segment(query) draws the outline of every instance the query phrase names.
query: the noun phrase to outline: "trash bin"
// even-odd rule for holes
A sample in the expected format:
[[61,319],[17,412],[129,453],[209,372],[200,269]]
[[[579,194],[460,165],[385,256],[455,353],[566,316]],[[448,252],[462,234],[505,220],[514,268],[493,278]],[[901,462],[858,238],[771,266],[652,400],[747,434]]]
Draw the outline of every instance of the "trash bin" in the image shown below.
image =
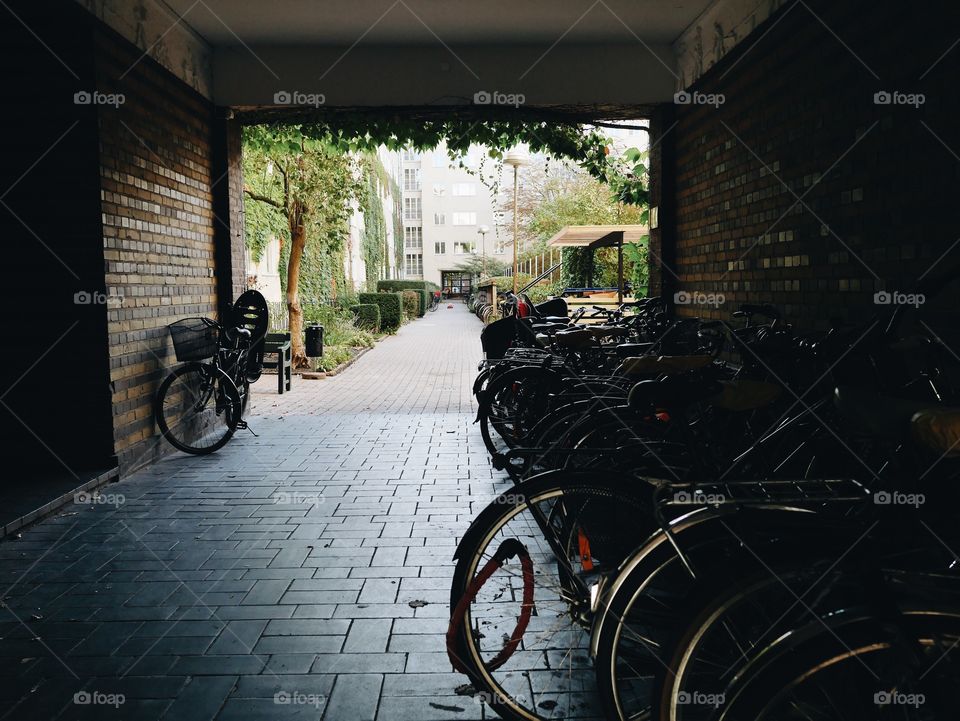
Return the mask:
[[321,357],[323,354],[323,337],[324,329],[322,325],[316,324],[312,324],[307,326],[305,333],[305,352],[308,357]]

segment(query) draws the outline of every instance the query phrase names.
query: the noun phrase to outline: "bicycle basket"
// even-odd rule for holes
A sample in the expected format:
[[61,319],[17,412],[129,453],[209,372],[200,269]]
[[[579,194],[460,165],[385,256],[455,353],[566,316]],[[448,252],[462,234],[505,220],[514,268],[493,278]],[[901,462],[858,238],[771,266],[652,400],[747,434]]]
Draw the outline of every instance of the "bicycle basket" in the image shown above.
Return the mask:
[[208,318],[197,317],[184,319],[168,326],[173,341],[176,358],[179,362],[198,361],[213,357],[217,351],[218,347],[219,325]]

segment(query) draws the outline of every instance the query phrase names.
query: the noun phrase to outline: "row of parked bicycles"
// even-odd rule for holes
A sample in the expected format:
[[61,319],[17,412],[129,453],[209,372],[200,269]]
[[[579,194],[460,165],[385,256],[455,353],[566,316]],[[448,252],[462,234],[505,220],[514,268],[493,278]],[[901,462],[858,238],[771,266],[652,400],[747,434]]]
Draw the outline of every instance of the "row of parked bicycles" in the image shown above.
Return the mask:
[[[451,591],[447,654],[485,702],[505,719],[624,719],[756,721],[760,719],[960,719],[960,570],[957,502],[960,497],[960,400],[955,375],[958,358],[921,317],[905,306],[883,306],[884,313],[863,325],[799,334],[772,305],[743,305],[726,322],[673,317],[657,298],[610,308],[580,309],[570,317],[562,299],[538,305],[511,296],[512,314],[485,327],[482,336],[485,355],[474,387],[482,436],[495,466],[506,472],[513,484],[480,511],[458,545]],[[924,285],[929,298],[948,280],[943,276]]]

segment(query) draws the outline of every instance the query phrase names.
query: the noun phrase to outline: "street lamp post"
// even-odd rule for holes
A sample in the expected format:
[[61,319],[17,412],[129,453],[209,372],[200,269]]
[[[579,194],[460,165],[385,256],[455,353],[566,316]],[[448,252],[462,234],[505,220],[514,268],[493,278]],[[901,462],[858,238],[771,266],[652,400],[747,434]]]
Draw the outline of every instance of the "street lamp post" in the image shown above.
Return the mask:
[[482,263],[482,269],[481,276],[486,276],[486,260],[485,237],[490,229],[487,225],[480,225],[478,228],[478,232],[481,237]]
[[513,245],[513,292],[515,296],[518,291],[518,258],[517,254],[518,238],[518,168],[529,164],[529,157],[525,149],[519,146],[507,152],[504,162],[512,166],[514,171],[513,198],[513,218],[514,222]]

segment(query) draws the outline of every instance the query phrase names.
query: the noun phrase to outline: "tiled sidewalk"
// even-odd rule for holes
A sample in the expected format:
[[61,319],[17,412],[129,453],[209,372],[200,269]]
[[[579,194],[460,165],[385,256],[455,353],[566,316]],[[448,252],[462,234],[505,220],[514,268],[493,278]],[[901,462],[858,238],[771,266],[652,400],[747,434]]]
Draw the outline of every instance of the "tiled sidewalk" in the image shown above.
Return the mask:
[[295,381],[292,393],[276,396],[272,377],[259,382],[251,424],[258,437],[243,431],[222,451],[206,458],[177,455],[102,490],[101,503],[71,506],[0,546],[0,587],[5,606],[0,617],[0,719],[323,719],[328,721],[478,719],[492,714],[454,689],[466,679],[451,672],[443,647],[454,546],[472,516],[503,483],[490,467],[475,425],[470,388],[480,354],[479,323],[459,302],[429,314],[378,345],[341,375],[320,381]]

